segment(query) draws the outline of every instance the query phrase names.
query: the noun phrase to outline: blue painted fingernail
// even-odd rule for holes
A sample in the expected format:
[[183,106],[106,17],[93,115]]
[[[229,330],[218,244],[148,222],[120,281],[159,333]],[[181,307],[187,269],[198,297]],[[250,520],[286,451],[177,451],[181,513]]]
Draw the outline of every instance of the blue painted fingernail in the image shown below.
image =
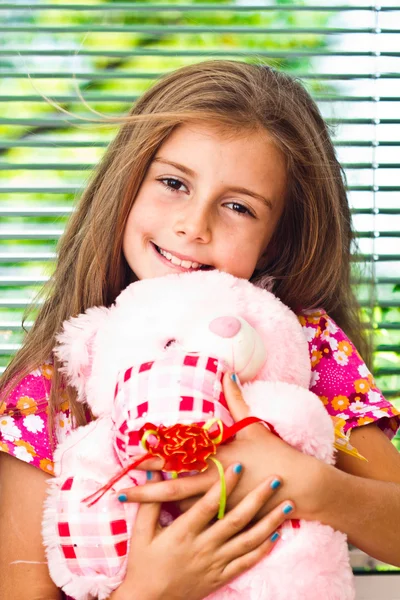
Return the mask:
[[235,465],[234,464],[233,471],[237,474],[241,472],[243,468],[241,464],[239,463]]
[[280,537],[278,532],[276,532],[270,537],[270,541],[273,542],[274,542]]
[[290,505],[286,505],[283,509],[283,513],[285,514],[289,514],[293,509],[294,508]]
[[118,497],[118,500],[121,502],[126,502],[127,500],[127,495],[125,493],[121,493]]
[[281,483],[278,479],[274,479],[271,483],[270,485],[271,489],[276,490],[281,484]]
[[237,382],[237,378],[235,373],[232,373],[231,376],[232,382],[233,380],[236,384]]
[[152,479],[152,472],[150,471],[146,471],[146,478],[148,481]]

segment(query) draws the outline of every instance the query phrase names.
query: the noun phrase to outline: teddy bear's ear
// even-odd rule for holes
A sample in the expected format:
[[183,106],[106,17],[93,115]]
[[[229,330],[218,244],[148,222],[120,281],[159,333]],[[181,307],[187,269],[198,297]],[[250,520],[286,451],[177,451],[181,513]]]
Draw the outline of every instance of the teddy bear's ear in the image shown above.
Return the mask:
[[106,321],[111,310],[104,307],[91,307],[84,313],[69,319],[63,323],[63,328],[60,334],[56,336],[57,343],[54,352],[61,364],[60,370],[66,376],[68,383],[77,389],[79,401],[86,401],[86,384],[91,373],[92,369],[92,354],[94,342],[98,331]]

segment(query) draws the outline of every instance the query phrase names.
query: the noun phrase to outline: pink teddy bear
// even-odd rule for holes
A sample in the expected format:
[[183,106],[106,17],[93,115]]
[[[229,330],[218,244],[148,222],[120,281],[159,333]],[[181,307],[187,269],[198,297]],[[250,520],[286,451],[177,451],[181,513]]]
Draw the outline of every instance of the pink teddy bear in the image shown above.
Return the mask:
[[[134,282],[125,289],[111,308],[95,307],[65,322],[55,350],[68,381],[77,389],[78,399],[89,406],[96,420],[74,430],[57,448],[55,454],[55,477],[50,480],[43,521],[43,536],[51,575],[57,586],[77,600],[106,599],[124,578],[131,534],[138,505],[117,501],[119,489],[144,484],[145,474],[139,470],[128,470],[131,463],[145,453],[139,432],[148,421],[156,426],[196,423],[202,425],[214,419],[228,428],[233,422],[222,389],[222,378],[227,369],[237,372],[250,414],[267,421],[284,440],[299,450],[334,465],[334,430],[332,422],[319,398],[308,390],[311,372],[307,343],[297,317],[271,293],[256,287],[249,282],[218,271],[198,272]],[[320,522],[296,522],[287,521],[272,552],[254,567],[211,596],[210,600],[353,600],[354,588],[345,535]],[[166,507],[160,521],[166,526],[177,515]],[[97,495],[96,501],[91,504],[83,500]]]

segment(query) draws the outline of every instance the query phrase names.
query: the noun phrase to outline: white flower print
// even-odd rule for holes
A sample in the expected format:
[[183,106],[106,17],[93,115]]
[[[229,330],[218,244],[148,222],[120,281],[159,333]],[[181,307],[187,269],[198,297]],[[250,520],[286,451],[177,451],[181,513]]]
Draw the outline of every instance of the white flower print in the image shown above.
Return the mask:
[[380,393],[376,391],[370,390],[368,393],[368,398],[371,403],[377,403],[381,401],[382,399],[382,397]]
[[362,378],[364,378],[371,374],[368,368],[365,363],[363,363],[358,367],[358,371]]
[[357,400],[351,403],[351,407],[354,412],[358,412],[360,413],[371,410],[371,407],[367,404],[359,400]]
[[25,447],[21,446],[18,446],[14,448],[14,455],[19,459],[29,463],[33,461],[33,456],[29,453]]
[[326,329],[332,334],[336,333],[338,331],[338,327],[329,319],[327,319]]
[[303,332],[306,338],[307,342],[309,342],[310,343],[315,337],[316,332],[315,328],[311,327],[303,327]]
[[314,371],[312,371],[310,381],[310,388],[314,387],[316,385],[320,378],[320,374],[318,372]]
[[57,415],[56,431],[56,435],[58,443],[62,442],[69,433],[71,429],[71,421],[70,417],[67,413],[60,411]]
[[345,352],[339,350],[333,353],[333,357],[339,365],[343,366],[347,365],[349,361],[349,357],[347,356]]
[[390,415],[386,411],[371,407],[369,409],[372,414],[377,418],[385,417],[389,417]]
[[332,337],[329,337],[327,340],[332,350],[337,350],[338,346],[338,342],[336,338]]
[[37,368],[28,374],[34,377],[42,377],[42,372],[40,368]]
[[29,414],[31,415],[26,416],[23,421],[23,424],[28,431],[32,433],[35,433],[43,431],[44,427],[44,423],[42,418],[40,416],[33,414]]
[[16,439],[20,439],[21,435],[21,431],[15,424],[13,417],[7,416],[2,416],[0,419],[0,432],[2,435],[4,440],[13,442]]
[[337,413],[335,416],[339,418],[344,420],[348,420],[350,416],[348,413],[344,413],[344,412],[342,413]]
[[330,332],[329,329],[325,329],[322,333],[321,335],[321,339],[322,339],[329,344],[332,350],[336,350],[338,346],[338,342],[336,338],[332,337]]

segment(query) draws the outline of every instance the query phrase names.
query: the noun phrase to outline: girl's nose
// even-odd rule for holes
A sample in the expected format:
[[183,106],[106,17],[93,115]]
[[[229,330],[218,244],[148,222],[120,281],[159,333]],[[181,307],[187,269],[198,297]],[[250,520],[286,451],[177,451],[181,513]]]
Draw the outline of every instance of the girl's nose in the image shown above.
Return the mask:
[[209,220],[210,216],[205,209],[192,205],[192,206],[187,207],[186,211],[180,213],[176,221],[174,229],[176,234],[180,236],[184,236],[191,241],[200,241],[207,244],[211,239],[211,230]]
[[211,332],[221,337],[225,338],[229,338],[233,337],[240,331],[241,327],[241,322],[235,317],[228,316],[224,317],[219,317],[210,322],[209,328]]

